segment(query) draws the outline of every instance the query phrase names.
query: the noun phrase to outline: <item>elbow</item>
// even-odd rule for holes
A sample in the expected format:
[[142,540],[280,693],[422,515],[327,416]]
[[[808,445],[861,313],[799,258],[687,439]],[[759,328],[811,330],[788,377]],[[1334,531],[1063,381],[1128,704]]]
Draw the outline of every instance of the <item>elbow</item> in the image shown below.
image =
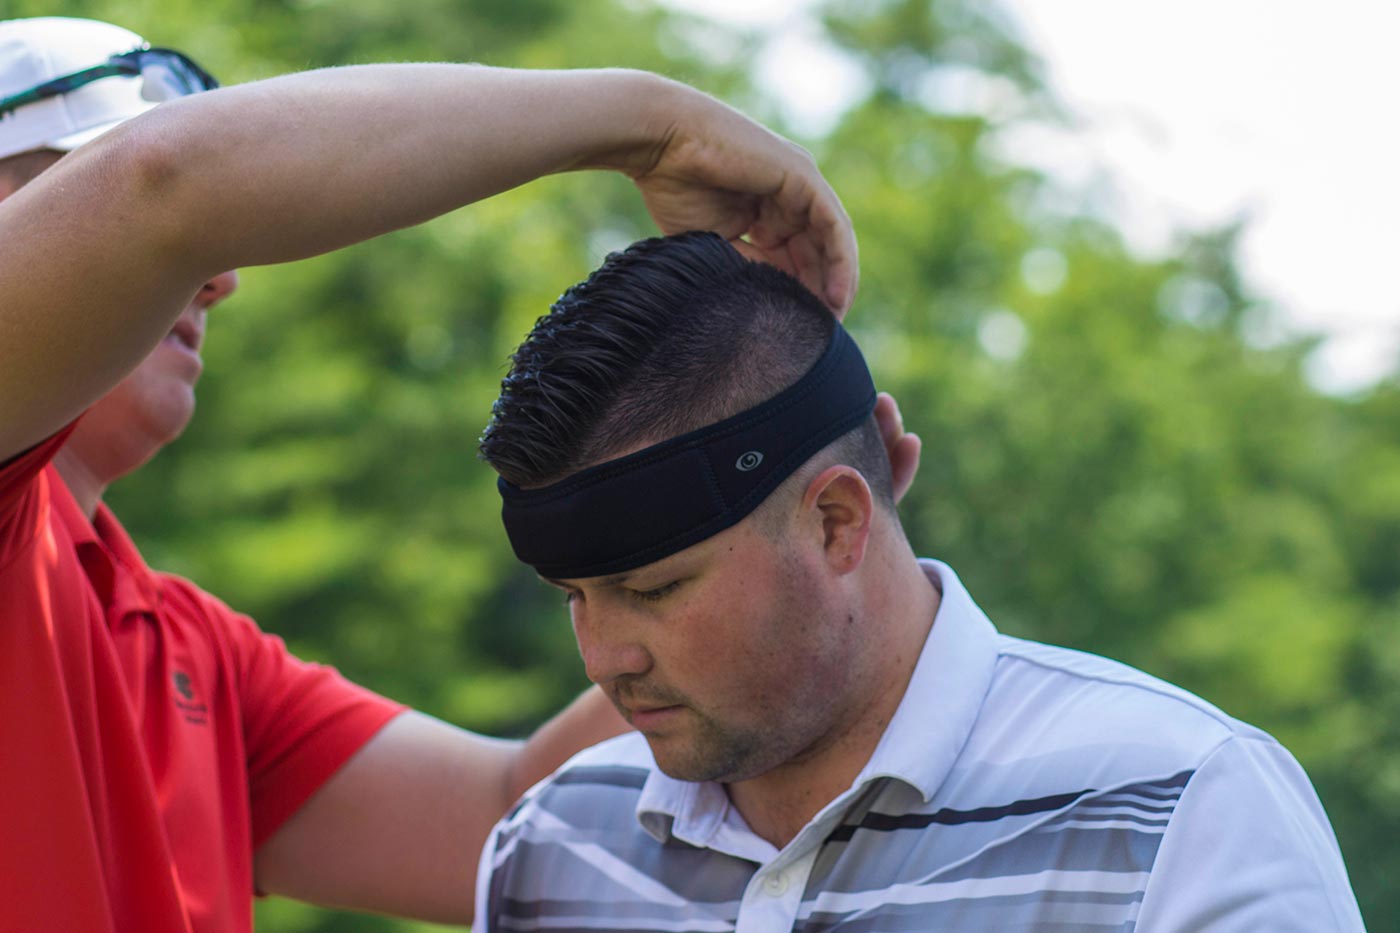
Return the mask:
[[166,115],[154,111],[113,131],[122,134],[113,139],[111,158],[118,163],[135,194],[146,202],[158,204],[178,200],[178,196],[197,161],[193,141],[184,137],[178,126],[172,127]]
[[195,182],[201,161],[199,133],[190,124],[181,101],[173,101],[126,122],[73,154],[102,176],[102,190],[111,193],[109,203],[118,208],[128,220],[137,216],[144,231],[170,238],[170,242],[186,241],[199,214],[187,207],[198,199]]

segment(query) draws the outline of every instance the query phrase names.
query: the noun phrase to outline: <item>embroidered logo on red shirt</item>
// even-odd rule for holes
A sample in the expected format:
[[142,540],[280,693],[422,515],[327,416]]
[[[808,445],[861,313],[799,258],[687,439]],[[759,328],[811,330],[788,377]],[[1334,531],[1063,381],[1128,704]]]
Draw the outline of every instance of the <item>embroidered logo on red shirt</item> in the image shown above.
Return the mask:
[[195,695],[192,682],[188,674],[183,671],[175,670],[172,677],[175,689],[179,695],[174,700],[176,707],[181,710],[186,721],[196,725],[206,725],[208,721],[208,704],[195,702]]

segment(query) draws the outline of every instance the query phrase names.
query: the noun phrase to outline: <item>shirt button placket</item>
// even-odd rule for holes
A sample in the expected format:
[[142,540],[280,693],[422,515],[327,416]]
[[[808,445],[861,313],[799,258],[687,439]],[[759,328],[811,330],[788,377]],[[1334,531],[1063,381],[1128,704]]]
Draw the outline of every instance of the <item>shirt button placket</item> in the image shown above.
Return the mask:
[[802,884],[796,883],[798,878],[804,875],[800,865],[789,865],[783,869],[770,871],[753,879],[741,903],[736,933],[777,933],[790,930],[795,926],[802,899]]

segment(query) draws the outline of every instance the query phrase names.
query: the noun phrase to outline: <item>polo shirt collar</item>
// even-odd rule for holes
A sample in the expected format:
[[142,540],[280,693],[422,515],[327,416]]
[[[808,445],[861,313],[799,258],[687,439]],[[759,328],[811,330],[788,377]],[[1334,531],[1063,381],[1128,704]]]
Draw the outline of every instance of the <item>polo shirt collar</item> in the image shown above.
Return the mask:
[[[946,563],[924,559],[919,563],[931,582],[941,590],[941,602],[906,692],[875,750],[843,799],[879,778],[892,778],[913,787],[926,803],[942,785],[970,735],[991,682],[997,656],[996,630]],[[640,826],[661,843],[673,836],[698,846],[709,846],[726,825],[730,801],[722,785],[714,782],[684,782],[666,776],[653,764],[635,809]]]
[[56,468],[50,465],[49,470],[52,504],[77,549],[90,580],[100,593],[110,618],[118,619],[132,613],[156,613],[161,601],[160,591],[155,574],[151,571],[123,527],[107,506],[99,502],[95,515],[89,520],[63,481]]
[[856,788],[883,776],[898,779],[918,790],[925,804],[932,798],[951,770],[971,732],[990,686],[997,656],[996,629],[972,599],[953,570],[941,561],[919,561],[926,575],[942,593],[936,617],[902,701],[871,758],[855,781]]

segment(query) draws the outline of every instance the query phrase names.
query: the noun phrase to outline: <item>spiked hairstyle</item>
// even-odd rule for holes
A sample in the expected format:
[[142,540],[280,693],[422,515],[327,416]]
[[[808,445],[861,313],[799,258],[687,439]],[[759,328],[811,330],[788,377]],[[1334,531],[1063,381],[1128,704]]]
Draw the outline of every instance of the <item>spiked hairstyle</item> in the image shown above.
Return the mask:
[[[767,264],[749,261],[715,233],[694,233],[644,240],[610,256],[588,279],[565,292],[517,349],[481,441],[481,456],[512,484],[526,488],[547,485],[585,468],[721,420],[760,403],[798,381],[822,353],[836,323],[827,308],[796,279]],[[863,473],[879,500],[892,504],[890,468],[874,418],[826,448]]]

